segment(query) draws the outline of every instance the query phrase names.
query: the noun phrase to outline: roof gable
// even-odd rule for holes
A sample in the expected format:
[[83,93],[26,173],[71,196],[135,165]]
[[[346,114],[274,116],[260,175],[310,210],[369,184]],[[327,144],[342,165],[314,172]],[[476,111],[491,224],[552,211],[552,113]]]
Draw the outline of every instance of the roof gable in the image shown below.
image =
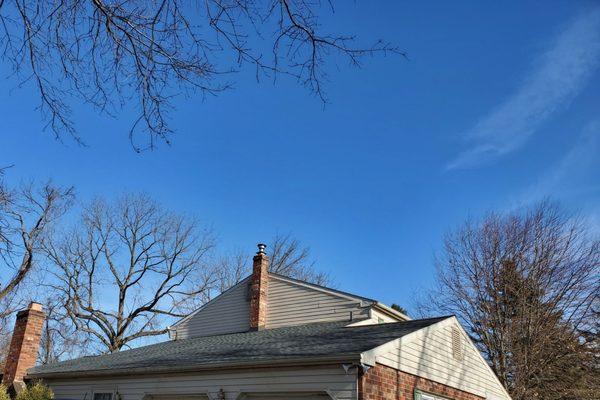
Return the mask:
[[510,396],[488,364],[477,349],[455,317],[448,317],[428,326],[405,335],[364,353],[362,361],[371,365],[378,363],[452,387],[489,399],[499,399],[510,400]]
[[249,281],[249,276],[214,298],[192,313],[179,321],[169,328],[171,338],[176,339],[186,338],[198,336],[206,336],[231,333],[244,332],[249,330],[249,304],[247,296],[247,289]]

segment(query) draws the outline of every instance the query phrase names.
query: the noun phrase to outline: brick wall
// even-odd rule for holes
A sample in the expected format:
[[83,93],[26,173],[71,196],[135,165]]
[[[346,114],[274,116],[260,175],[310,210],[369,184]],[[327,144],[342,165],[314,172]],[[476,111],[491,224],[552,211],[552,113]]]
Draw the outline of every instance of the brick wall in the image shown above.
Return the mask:
[[413,400],[415,390],[419,390],[452,399],[459,400],[482,400],[481,397],[435,382],[400,371],[394,369],[383,365],[378,364],[371,368],[359,378],[359,400]]
[[266,325],[268,299],[268,295],[267,291],[268,287],[268,275],[269,261],[267,256],[264,251],[265,246],[261,244],[259,247],[259,252],[253,257],[253,274],[251,280],[250,317],[250,328],[255,330],[264,328]]
[[2,383],[7,386],[11,386],[14,381],[22,382],[27,370],[35,365],[36,363],[45,316],[40,304],[35,303],[31,303],[29,308],[18,313],[7,357],[5,363]]

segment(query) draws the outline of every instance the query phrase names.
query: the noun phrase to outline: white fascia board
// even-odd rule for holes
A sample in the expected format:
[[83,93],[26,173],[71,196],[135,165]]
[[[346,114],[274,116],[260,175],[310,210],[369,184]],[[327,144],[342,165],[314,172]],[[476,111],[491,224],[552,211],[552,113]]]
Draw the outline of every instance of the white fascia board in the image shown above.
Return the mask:
[[409,316],[394,309],[380,302],[375,303],[375,308],[378,308],[385,313],[390,314],[395,317],[399,317],[407,321],[412,320]]

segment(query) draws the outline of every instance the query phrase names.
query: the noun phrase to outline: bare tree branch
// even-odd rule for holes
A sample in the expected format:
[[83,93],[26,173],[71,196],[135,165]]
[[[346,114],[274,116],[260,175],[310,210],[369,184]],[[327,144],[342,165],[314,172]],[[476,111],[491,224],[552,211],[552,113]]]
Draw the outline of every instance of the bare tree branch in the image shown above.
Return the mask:
[[46,240],[51,226],[66,210],[73,198],[73,188],[64,189],[48,184],[37,190],[31,185],[14,190],[9,190],[3,184],[0,193],[0,302],[7,301],[9,297],[14,295],[16,289],[30,272],[35,264],[35,258]]
[[443,255],[438,259],[438,286],[425,301],[427,311],[456,314],[468,328],[472,337],[514,399],[595,399],[600,388],[598,362],[600,355],[598,343],[598,306],[600,299],[600,241],[588,234],[582,221],[564,214],[557,206],[545,202],[526,212],[505,215],[491,214],[480,221],[467,223],[461,228],[446,236]]
[[[315,268],[315,262],[312,258],[308,247],[303,247],[299,240],[292,237],[290,233],[284,234],[278,233],[274,235],[267,248],[270,260],[270,271],[276,273],[297,279],[325,286],[331,286],[332,282],[330,276],[326,273],[319,271]],[[252,267],[252,255],[242,251],[237,251],[219,260],[216,268],[220,291],[223,291],[236,284],[251,273]]]
[[[100,343],[103,351],[115,352],[137,339],[166,333],[166,323],[161,317],[182,317],[187,303],[205,295],[212,289],[215,282],[213,275],[207,271],[211,266],[205,261],[214,244],[210,232],[199,229],[196,222],[167,212],[146,196],[126,196],[115,204],[109,204],[101,200],[94,202],[84,210],[79,228],[44,247],[52,264],[57,283],[50,284],[57,293],[68,317],[77,329]],[[203,270],[208,273],[199,274]]]
[[46,314],[46,319],[42,333],[40,351],[38,355],[38,362],[41,364],[47,364],[57,362],[66,359],[71,359],[87,355],[89,353],[90,343],[89,338],[84,335],[80,332],[71,324],[59,299],[49,297],[44,302],[44,310]]
[[169,143],[171,134],[169,116],[175,96],[198,91],[205,95],[215,95],[231,86],[225,79],[246,64],[256,69],[256,78],[275,78],[280,74],[292,77],[324,101],[326,97],[323,85],[327,79],[326,66],[340,57],[353,66],[359,66],[363,57],[386,53],[403,54],[396,46],[380,41],[366,47],[356,46],[354,36],[325,33],[318,14],[333,11],[333,3],[315,0],[199,0],[188,2],[177,0],[142,1],[138,0],[90,0],[84,1],[66,0],[42,2],[31,0],[12,0],[0,3],[0,53],[21,80],[20,85],[33,84],[40,96],[40,107],[49,127],[60,140],[66,133],[82,143],[71,118],[70,104],[74,101],[84,101],[99,111],[111,115],[134,103],[137,110],[129,135],[136,150],[155,147],[157,139]]

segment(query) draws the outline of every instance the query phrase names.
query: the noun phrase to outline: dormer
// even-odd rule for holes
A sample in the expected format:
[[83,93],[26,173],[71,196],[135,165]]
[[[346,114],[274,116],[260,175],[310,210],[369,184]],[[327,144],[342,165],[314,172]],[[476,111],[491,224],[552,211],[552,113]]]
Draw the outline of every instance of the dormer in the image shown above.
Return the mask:
[[407,316],[375,300],[268,272],[269,261],[265,251],[265,245],[259,244],[259,250],[253,259],[253,271],[251,275],[178,322],[170,330],[170,338],[175,339],[217,335],[308,324],[320,322],[347,321],[349,325],[362,325],[395,322],[410,320]]

